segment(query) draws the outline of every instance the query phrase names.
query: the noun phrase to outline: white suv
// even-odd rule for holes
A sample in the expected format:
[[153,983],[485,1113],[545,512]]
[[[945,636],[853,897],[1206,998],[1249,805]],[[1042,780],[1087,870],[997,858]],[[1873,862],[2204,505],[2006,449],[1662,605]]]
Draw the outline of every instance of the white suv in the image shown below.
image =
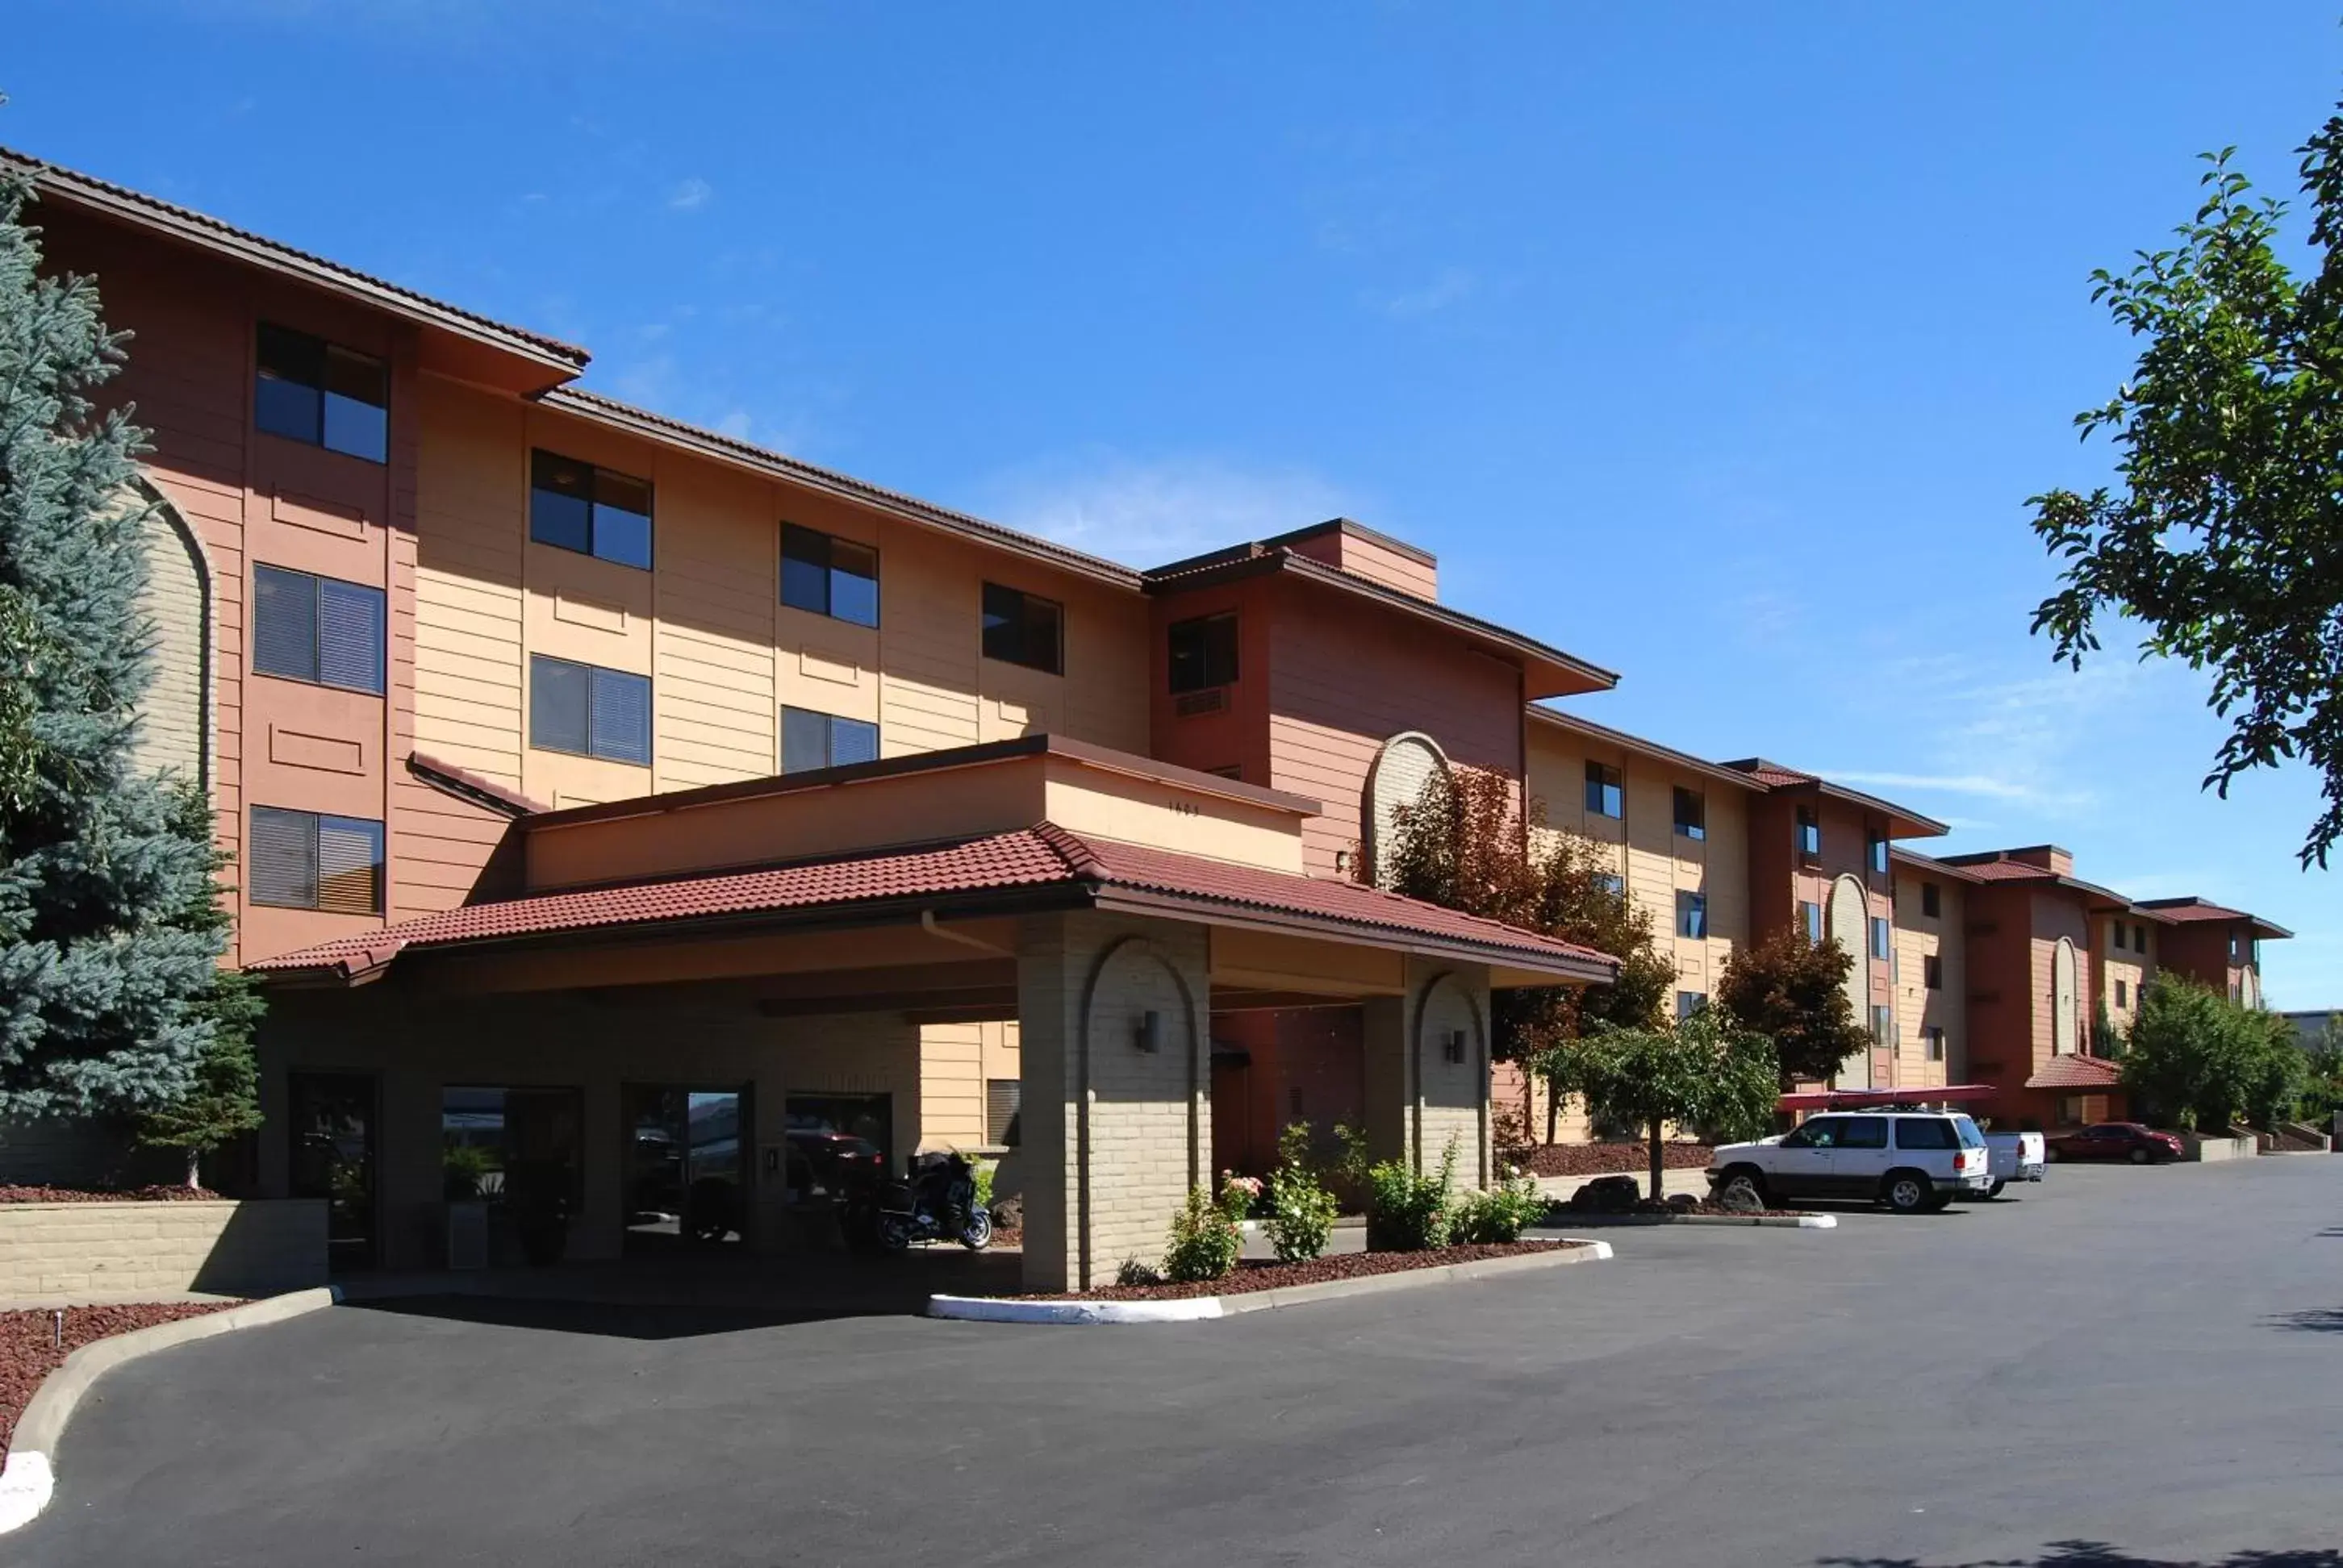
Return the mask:
[[1708,1172],[1713,1194],[1742,1183],[1766,1202],[1802,1198],[1832,1198],[1875,1201],[1905,1214],[1940,1209],[1957,1198],[1985,1195],[1993,1185],[1987,1146],[1971,1117],[1943,1111],[1870,1111],[1815,1115],[1789,1134],[1715,1148]]

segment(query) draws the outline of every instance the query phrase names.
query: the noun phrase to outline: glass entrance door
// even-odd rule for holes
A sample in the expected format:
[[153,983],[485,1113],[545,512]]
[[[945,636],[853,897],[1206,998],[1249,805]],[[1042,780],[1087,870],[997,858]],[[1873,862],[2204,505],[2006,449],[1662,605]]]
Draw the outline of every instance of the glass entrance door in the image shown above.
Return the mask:
[[627,1168],[626,1246],[633,1253],[688,1247],[737,1245],[746,1241],[747,1217],[743,1151],[749,1134],[747,1095],[739,1090],[699,1090],[670,1085],[635,1085],[626,1088]]
[[376,1211],[376,1082],[371,1075],[295,1073],[289,1077],[290,1195],[322,1200],[327,1203],[328,1265],[335,1271],[368,1267],[377,1261]]

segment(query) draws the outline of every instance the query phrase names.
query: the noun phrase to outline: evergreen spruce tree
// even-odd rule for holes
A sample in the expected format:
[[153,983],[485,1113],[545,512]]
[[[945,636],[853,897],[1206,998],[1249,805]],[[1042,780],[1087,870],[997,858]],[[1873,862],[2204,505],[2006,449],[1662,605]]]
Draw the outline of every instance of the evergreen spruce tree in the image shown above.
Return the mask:
[[144,438],[125,410],[98,411],[92,397],[124,359],[123,338],[106,330],[91,280],[38,276],[38,232],[22,221],[31,193],[20,175],[0,170],[0,590],[19,623],[8,636],[5,670],[18,735],[7,745],[13,775],[0,792],[0,1116],[151,1112],[184,1100],[214,1035],[223,927],[211,905],[214,857],[207,825],[176,799],[170,783],[136,775],[128,755],[138,700],[146,688],[150,633],[139,612],[146,509],[133,487]]

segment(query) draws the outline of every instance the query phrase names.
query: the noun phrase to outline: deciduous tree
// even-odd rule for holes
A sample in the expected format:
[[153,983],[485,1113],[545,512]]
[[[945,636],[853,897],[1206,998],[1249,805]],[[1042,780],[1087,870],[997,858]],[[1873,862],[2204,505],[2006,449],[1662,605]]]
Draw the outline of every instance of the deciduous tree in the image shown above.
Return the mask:
[[2299,757],[2322,773],[2325,806],[2299,849],[2304,865],[2323,865],[2343,829],[2343,114],[2335,116],[2300,149],[2300,186],[2310,201],[2309,267],[2298,277],[2280,253],[2299,247],[2283,233],[2288,204],[2257,197],[2227,151],[2205,155],[2204,200],[2172,247],[2141,255],[2127,272],[2097,271],[2093,296],[2142,344],[2133,373],[2109,400],[2076,417],[2084,437],[2105,433],[2117,449],[2117,484],[2083,494],[2060,487],[2031,498],[2034,529],[2062,567],[2061,588],[2036,608],[2032,623],[2075,668],[2099,648],[2101,616],[2110,613],[2142,628],[2141,656],[2175,657],[2213,675],[2209,702],[2231,725],[2204,783],[2224,794],[2240,774]]
[[1712,1003],[1670,1027],[1616,1028],[1599,1024],[1585,1040],[1585,1085],[1589,1104],[1600,1114],[1644,1128],[1648,1149],[1649,1195],[1661,1196],[1664,1178],[1664,1129],[1670,1122],[1712,1130],[1728,1138],[1753,1134],[1767,1123],[1776,1101],[1779,1068],[1771,1041],[1738,1022],[1725,1008]]
[[1825,1080],[1835,1074],[1848,1057],[1869,1048],[1870,1037],[1856,1016],[1845,989],[1855,960],[1833,938],[1812,943],[1800,932],[1785,929],[1735,951],[1723,971],[1714,998],[1745,1026],[1769,1038],[1777,1054],[1782,1089],[1800,1080]]

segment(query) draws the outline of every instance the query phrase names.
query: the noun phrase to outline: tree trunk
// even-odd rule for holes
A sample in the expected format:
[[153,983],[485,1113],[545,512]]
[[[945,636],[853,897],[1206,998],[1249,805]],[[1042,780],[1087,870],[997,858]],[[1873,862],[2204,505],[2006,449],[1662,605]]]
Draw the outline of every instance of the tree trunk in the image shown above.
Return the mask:
[[1649,1123],[1649,1185],[1648,1195],[1654,1202],[1664,1198],[1664,1161],[1662,1121],[1655,1119]]
[[186,1184],[190,1189],[200,1188],[200,1151],[193,1147],[188,1147],[186,1151]]
[[1557,1081],[1552,1074],[1546,1077],[1547,1098],[1545,1142],[1550,1145],[1557,1142],[1558,1130],[1558,1111],[1561,1096],[1557,1087]]

